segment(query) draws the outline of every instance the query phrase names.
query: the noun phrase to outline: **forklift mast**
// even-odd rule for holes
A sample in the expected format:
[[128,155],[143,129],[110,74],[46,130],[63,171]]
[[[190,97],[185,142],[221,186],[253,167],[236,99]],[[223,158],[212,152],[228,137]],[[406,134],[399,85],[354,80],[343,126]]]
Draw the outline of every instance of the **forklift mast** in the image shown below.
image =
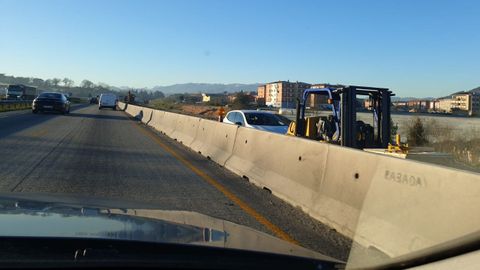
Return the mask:
[[342,124],[341,135],[342,138],[341,143],[342,146],[357,148],[362,148],[362,146],[358,144],[357,136],[358,124],[356,117],[357,113],[357,96],[359,95],[368,96],[373,114],[374,114],[374,126],[376,129],[373,145],[369,147],[387,148],[391,138],[390,115],[390,107],[392,92],[385,88],[381,88],[358,86],[348,86],[338,90],[342,92],[340,96],[341,100],[341,120]]

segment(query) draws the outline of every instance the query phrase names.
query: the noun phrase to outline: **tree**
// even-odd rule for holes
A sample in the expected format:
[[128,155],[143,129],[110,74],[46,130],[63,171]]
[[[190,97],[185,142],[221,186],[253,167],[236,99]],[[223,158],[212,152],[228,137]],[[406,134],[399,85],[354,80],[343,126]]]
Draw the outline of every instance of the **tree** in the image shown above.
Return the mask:
[[80,85],[80,87],[85,88],[93,88],[95,86],[93,82],[90,81],[85,79],[85,80],[82,81]]
[[412,146],[422,146],[427,144],[428,143],[427,136],[424,125],[422,121],[418,116],[414,120],[412,125],[408,127],[408,144]]
[[57,78],[53,78],[51,81],[53,86],[57,87],[61,81],[61,79]]
[[248,107],[250,102],[250,100],[249,96],[244,93],[243,94],[243,91],[236,93],[235,98],[232,104],[232,108],[235,109],[244,109]]
[[38,87],[42,87],[45,86],[45,81],[41,79],[37,78],[34,78],[32,84]]
[[107,84],[102,82],[98,82],[97,85],[99,88],[104,89],[110,89],[111,87],[111,86]]
[[69,88],[73,86],[74,85],[74,81],[70,79],[65,77],[62,81],[64,85],[64,86]]
[[154,99],[159,98],[164,98],[165,96],[163,92],[156,90],[158,91],[156,91],[152,93],[152,97],[150,98]]

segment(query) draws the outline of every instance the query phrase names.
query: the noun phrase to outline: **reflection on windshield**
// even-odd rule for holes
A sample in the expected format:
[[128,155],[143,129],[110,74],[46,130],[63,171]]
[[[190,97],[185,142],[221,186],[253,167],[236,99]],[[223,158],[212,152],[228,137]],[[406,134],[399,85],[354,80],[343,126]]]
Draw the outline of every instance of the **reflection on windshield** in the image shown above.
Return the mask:
[[252,125],[256,125],[277,126],[284,126],[288,125],[290,121],[286,118],[285,117],[267,113],[245,113],[245,116],[248,124]]
[[61,94],[53,93],[43,93],[39,95],[39,98],[54,99],[61,99]]
[[52,237],[66,237],[95,238],[172,243],[190,243],[219,241],[223,243],[225,236],[224,232],[199,227],[179,224],[166,221],[143,218],[133,219],[126,215],[114,214],[109,210],[105,211],[94,208],[79,208],[38,205],[30,206],[23,204],[11,204],[11,206],[4,205],[0,210],[0,236]]
[[0,197],[0,236],[29,237],[70,237],[127,240],[151,242],[188,244],[261,251],[328,260],[333,259],[313,251],[293,245],[290,243],[246,227],[193,212],[143,209],[121,209],[86,207],[79,207],[70,205],[47,203],[24,200],[17,201]]

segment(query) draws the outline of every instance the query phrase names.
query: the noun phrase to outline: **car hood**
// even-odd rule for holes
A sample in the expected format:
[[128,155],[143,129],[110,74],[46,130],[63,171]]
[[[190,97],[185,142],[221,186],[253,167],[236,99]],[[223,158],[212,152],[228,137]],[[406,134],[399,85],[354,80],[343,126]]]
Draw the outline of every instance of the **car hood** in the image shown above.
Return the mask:
[[336,262],[340,261],[276,238],[272,236],[241,225],[193,212],[152,209],[144,205],[128,203],[77,197],[68,198],[49,195],[24,195],[0,194],[0,237],[68,237],[94,239],[106,239],[127,240],[164,243],[186,244],[257,251],[305,257]]
[[288,130],[288,126],[274,126],[256,125],[251,125],[252,128],[264,131],[272,132],[282,134],[286,134]]

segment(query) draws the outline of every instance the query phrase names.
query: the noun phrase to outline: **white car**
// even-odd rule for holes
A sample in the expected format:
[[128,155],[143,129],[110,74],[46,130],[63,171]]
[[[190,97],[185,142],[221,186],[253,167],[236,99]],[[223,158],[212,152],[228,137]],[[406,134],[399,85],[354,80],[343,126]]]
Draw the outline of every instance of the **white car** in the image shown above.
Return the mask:
[[245,127],[266,131],[282,134],[286,134],[291,120],[281,115],[275,114],[270,112],[253,110],[233,110],[228,112],[223,121],[225,123],[234,124]]
[[106,107],[111,108],[114,110],[116,110],[116,108],[118,100],[117,96],[114,94],[109,93],[105,93],[100,95],[98,106],[99,104],[99,109],[105,108]]

